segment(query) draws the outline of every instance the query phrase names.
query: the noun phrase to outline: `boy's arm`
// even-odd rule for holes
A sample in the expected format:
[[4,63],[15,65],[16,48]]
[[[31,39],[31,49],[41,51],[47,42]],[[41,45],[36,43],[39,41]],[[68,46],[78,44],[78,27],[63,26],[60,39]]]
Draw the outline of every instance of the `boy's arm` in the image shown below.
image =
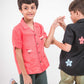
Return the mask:
[[27,73],[25,68],[23,59],[22,54],[22,50],[18,48],[15,49],[16,55],[16,57],[17,61],[22,73],[24,81],[24,84],[26,84],[31,83],[32,84],[32,80],[31,78]]
[[50,31],[47,38],[45,39],[44,40],[44,45],[47,49],[49,47],[52,42],[55,30],[55,29],[59,24],[57,22],[57,18],[52,25],[50,29]]
[[59,17],[55,20],[50,29],[49,35],[48,36],[46,40],[45,38],[45,43],[44,45],[47,49],[50,45],[51,43],[52,45],[53,35],[54,37],[55,28],[60,25],[65,31],[66,29],[66,25],[64,21],[65,16],[60,16],[62,17]]
[[61,26],[64,30],[65,32],[66,28],[66,24],[60,24],[63,26]]
[[66,25],[64,21],[65,17],[66,16],[61,16],[57,18],[59,24],[65,31],[66,29]]
[[71,45],[67,43],[63,43],[65,44],[58,42],[60,41],[55,40],[55,37],[53,40],[54,44],[60,48],[62,50],[68,52],[70,52],[72,45]]

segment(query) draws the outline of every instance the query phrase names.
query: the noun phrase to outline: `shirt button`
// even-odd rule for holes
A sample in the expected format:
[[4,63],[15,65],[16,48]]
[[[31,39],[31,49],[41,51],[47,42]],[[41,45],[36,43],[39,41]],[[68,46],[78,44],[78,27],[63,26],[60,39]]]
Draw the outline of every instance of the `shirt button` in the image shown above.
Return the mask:
[[37,35],[35,34],[34,34],[35,36]]
[[27,53],[30,54],[30,52]]
[[41,61],[40,62],[41,64]]
[[39,44],[37,43],[36,43],[37,45]]

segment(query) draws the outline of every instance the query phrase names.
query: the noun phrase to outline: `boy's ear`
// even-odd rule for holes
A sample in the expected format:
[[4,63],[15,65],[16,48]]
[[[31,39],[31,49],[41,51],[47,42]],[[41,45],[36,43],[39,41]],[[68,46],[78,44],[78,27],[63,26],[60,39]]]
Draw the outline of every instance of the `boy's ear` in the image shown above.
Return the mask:
[[19,11],[22,13],[22,12],[21,8]]
[[77,10],[76,12],[77,16],[80,16],[80,12]]
[[22,12],[21,8],[19,11],[22,13]]
[[21,9],[18,11],[20,11],[23,16],[23,13]]

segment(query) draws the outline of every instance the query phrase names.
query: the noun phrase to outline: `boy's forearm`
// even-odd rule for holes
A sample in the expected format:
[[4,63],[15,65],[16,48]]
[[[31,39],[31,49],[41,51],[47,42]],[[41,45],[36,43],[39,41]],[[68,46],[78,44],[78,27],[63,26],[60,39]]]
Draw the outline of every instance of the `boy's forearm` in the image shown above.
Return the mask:
[[54,39],[54,44],[60,48],[62,50],[68,52],[71,50],[71,45],[64,43],[66,44],[61,43],[58,41]]
[[23,57],[22,58],[22,53],[21,49],[16,49],[16,58],[21,71],[23,76],[26,76],[27,74],[24,64]]
[[44,46],[45,44],[45,46],[47,49],[50,45],[52,41],[54,35],[55,29],[55,27],[51,26],[49,34],[46,40]]

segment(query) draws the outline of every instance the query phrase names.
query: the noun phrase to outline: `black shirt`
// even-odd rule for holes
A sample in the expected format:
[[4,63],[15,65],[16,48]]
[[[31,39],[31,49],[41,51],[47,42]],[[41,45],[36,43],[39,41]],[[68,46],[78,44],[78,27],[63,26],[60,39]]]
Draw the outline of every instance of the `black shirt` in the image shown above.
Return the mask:
[[65,72],[66,73],[70,75],[76,76],[83,75],[84,75],[84,19],[81,19],[77,21],[77,22],[73,24],[69,24],[66,29],[63,41],[63,43],[67,43],[73,46],[72,47],[72,48],[70,52],[66,52],[62,50],[61,52],[60,59],[60,64],[59,68]]

